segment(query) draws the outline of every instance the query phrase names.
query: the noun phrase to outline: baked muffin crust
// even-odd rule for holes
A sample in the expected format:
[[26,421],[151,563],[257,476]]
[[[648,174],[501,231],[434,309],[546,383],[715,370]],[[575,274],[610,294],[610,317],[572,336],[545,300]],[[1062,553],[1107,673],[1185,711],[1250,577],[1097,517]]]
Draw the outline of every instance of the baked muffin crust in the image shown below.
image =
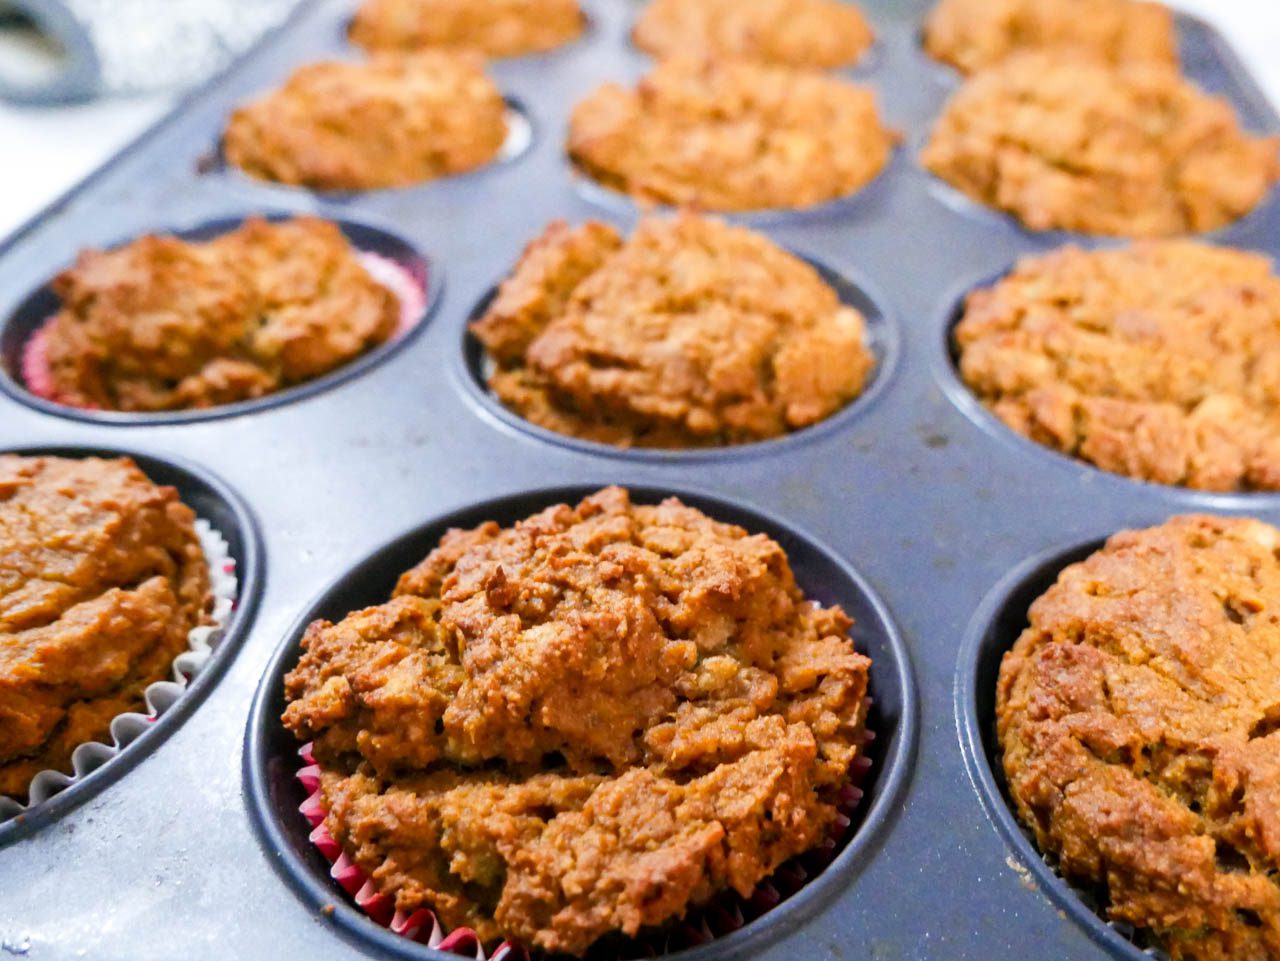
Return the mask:
[[696,447],[749,442],[773,437],[822,421],[860,394],[874,365],[861,314],[843,304],[813,268],[756,233],[688,213],[674,218],[646,218],[626,242],[608,224],[590,223],[576,229],[558,221],[529,246],[484,316],[471,329],[498,365],[488,383],[504,404],[532,423],[563,434],[621,446]]
[[63,305],[47,329],[44,349],[58,400],[78,406],[127,411],[153,411],[211,407],[259,397],[322,376],[392,337],[400,313],[396,297],[368,274],[336,224],[305,217],[272,224],[254,217],[236,229],[207,242],[189,242],[170,236],[147,235],[116,250],[83,252],[75,265],[52,283]]
[[852,194],[876,176],[888,162],[896,136],[881,125],[872,91],[820,73],[720,59],[675,58],[659,65],[632,90],[608,83],[578,105],[571,118],[567,152],[580,169],[599,182],[648,202],[723,211],[805,207]]
[[1280,721],[1280,633],[1275,612],[1280,606],[1280,530],[1255,520],[1194,516],[1175,518],[1160,527],[1118,534],[1087,560],[1067,568],[1030,609],[1030,625],[1003,661],[997,695],[998,732],[1009,789],[1022,822],[1033,831],[1041,850],[1055,855],[1065,876],[1101,887],[1109,917],[1138,926],[1176,961],[1272,961],[1280,952]]
[[1115,67],[1091,61],[1031,52],[1017,56],[970,78],[948,103],[920,157],[924,166],[975,200],[1012,213],[1033,230],[1055,229],[1133,237],[1164,236],[1212,230],[1228,225],[1260,205],[1280,174],[1279,137],[1254,137],[1242,131],[1228,102],[1205,94],[1170,68],[1139,63]]
[[362,190],[406,186],[468,171],[489,163],[499,154],[508,134],[502,94],[485,73],[483,60],[476,53],[429,50],[411,55],[381,54],[364,63],[324,62],[302,66],[280,89],[234,112],[224,136],[223,147],[227,160],[255,178],[320,190]]
[[433,47],[470,48],[494,57],[508,57],[552,50],[579,37],[584,29],[585,19],[577,0],[364,0],[351,24],[350,37],[353,42],[371,52],[390,51],[411,52]]
[[940,0],[926,21],[924,43],[929,54],[967,74],[992,65],[1016,53],[1033,50],[1055,51],[1069,57],[1095,58],[1113,64],[1148,62],[1174,67],[1178,64],[1177,38],[1172,12],[1162,4],[1140,0]]
[[1072,247],[1021,261],[1008,277],[969,296],[955,335],[962,378],[984,404],[1019,434],[1109,471],[1154,482],[1218,491],[1280,489],[1280,281],[1264,256],[1187,241],[1146,241],[1127,249],[1086,252]]
[[558,505],[504,530],[494,523],[447,534],[435,551],[401,578],[394,600],[332,624],[319,621],[307,630],[301,662],[286,680],[286,727],[314,744],[330,832],[402,911],[429,905],[447,928],[469,925],[486,941],[506,936],[550,952],[580,953],[611,930],[631,934],[678,917],[723,889],[747,895],[781,863],[819,843],[837,813],[833,801],[862,742],[868,660],[853,649],[844,612],[806,602],[776,541],[716,521],[672,498],[658,506],[633,506],[625,490],[609,487],[573,507]]
[[188,648],[188,632],[207,620],[208,568],[193,526],[195,517],[173,488],[154,485],[130,459],[70,459],[0,454],[0,793],[25,801],[28,782],[43,769],[69,771],[73,748],[89,740],[109,740],[109,721],[124,711],[145,711],[144,690],[152,683],[169,678],[174,658]]
[[720,55],[745,58],[777,64],[825,69],[849,66],[858,61],[874,41],[872,30],[857,6],[837,0],[651,0],[633,30],[633,41],[642,49],[658,57]]

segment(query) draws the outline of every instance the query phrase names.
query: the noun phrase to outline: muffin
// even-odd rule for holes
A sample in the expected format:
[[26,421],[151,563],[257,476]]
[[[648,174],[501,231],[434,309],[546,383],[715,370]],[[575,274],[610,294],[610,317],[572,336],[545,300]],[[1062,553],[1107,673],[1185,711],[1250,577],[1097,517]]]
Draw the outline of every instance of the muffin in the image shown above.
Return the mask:
[[223,138],[226,160],[254,178],[319,190],[364,190],[405,186],[465,172],[488,164],[499,155],[507,136],[506,104],[500,91],[484,72],[484,61],[475,53],[429,50],[411,55],[381,54],[364,63],[322,62],[301,67],[279,90],[234,112]]
[[472,928],[485,943],[506,937],[551,953],[581,954],[608,933],[634,934],[673,921],[723,890],[746,896],[780,864],[820,843],[836,816],[836,799],[862,744],[869,660],[854,650],[845,613],[805,600],[780,545],[670,499],[657,506],[634,505],[624,489],[608,487],[573,507],[559,504],[505,529],[492,521],[472,530],[451,530],[420,564],[403,575],[390,602],[307,628],[300,663],[286,678],[285,727],[313,746],[328,831],[400,913],[431,909],[446,929]]
[[71,754],[82,742],[110,739],[110,721],[121,713],[147,710],[143,694],[151,683],[170,679],[174,659],[188,648],[188,633],[209,621],[210,573],[194,527],[195,516],[171,487],[154,485],[130,459],[34,457],[0,454],[0,794],[25,802],[30,779],[43,770],[71,771]]
[[350,37],[353,42],[371,52],[391,51],[412,52],[435,47],[457,47],[474,49],[493,57],[508,57],[552,50],[579,37],[585,27],[585,19],[577,0],[364,0],[351,24]]
[[633,40],[638,47],[658,57],[721,55],[751,59],[775,64],[826,69],[850,66],[859,60],[873,42],[873,32],[857,6],[837,0],[651,0],[633,30]]
[[1093,58],[1112,64],[1152,63],[1176,66],[1178,62],[1177,37],[1172,13],[1161,4],[1139,0],[940,0],[925,23],[924,42],[927,53],[967,74],[991,66],[1018,52],[1037,50],[1055,51],[1070,57]]
[[1029,52],[971,77],[949,102],[920,158],[924,166],[980,203],[1011,212],[1033,231],[1054,229],[1135,237],[1165,236],[1216,229],[1231,223],[1261,204],[1280,173],[1279,137],[1253,137],[1242,131],[1227,100],[1206,95],[1172,69],[1143,63],[1114,67],[1091,61]]
[[189,242],[170,236],[148,235],[112,251],[83,251],[75,265],[51,284],[63,307],[33,339],[24,366],[29,388],[51,400],[78,407],[131,412],[150,412],[211,407],[257,398],[329,373],[389,339],[400,324],[401,308],[395,294],[373,278],[336,225],[309,217],[271,224],[255,217],[232,231],[206,242]]
[[842,302],[815,269],[756,233],[689,213],[675,218],[644,218],[628,241],[609,225],[592,221],[576,229],[558,221],[532,242],[484,315],[470,327],[496,365],[488,385],[506,406],[533,424],[574,437],[621,446],[688,448],[742,443],[775,437],[822,421],[861,394],[874,364],[861,314]]
[[897,137],[881,125],[872,91],[819,73],[722,59],[675,58],[661,64],[632,91],[609,83],[579,104],[571,117],[567,151],[579,169],[606,186],[631,194],[641,201],[724,211],[806,207],[852,194],[876,176],[887,163]]
[[1096,890],[1109,919],[1135,926],[1140,944],[1153,942],[1176,961],[1272,961],[1280,956],[1280,835],[1276,830],[1280,798],[1280,632],[1280,530],[1253,519],[1193,516],[1175,518],[1157,528],[1119,533],[1087,560],[1068,567],[1030,609],[1029,626],[1003,661],[997,689],[998,734],[1009,791],[1021,820],[1067,879]]
[[1008,277],[969,296],[955,331],[961,376],[979,399],[1017,433],[1111,472],[1150,481],[1216,491],[1280,490],[1280,284],[1267,257],[1188,241],[1143,241],[1130,248],[1086,252],[1071,247],[1020,262]]

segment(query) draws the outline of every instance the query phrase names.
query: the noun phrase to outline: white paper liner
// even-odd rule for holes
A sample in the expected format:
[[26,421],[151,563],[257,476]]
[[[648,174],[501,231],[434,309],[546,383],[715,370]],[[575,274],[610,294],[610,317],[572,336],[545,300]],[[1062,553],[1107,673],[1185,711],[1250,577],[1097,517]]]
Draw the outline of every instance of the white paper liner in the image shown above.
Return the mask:
[[533,138],[532,124],[523,112],[509,105],[504,115],[507,126],[507,136],[497,157],[499,161],[507,162],[515,159],[522,155],[531,145]]
[[159,681],[148,686],[144,693],[148,714],[127,713],[116,716],[109,725],[112,743],[86,742],[76,747],[71,756],[72,775],[53,770],[40,771],[28,786],[29,802],[25,806],[12,797],[0,796],[0,823],[27,812],[98,769],[116,757],[171,708],[206,667],[216,649],[234,609],[238,588],[235,565],[225,538],[204,519],[197,518],[194,527],[209,568],[210,590],[213,602],[210,614],[213,623],[193,628],[188,635],[189,649],[176,657],[172,665],[172,681]]

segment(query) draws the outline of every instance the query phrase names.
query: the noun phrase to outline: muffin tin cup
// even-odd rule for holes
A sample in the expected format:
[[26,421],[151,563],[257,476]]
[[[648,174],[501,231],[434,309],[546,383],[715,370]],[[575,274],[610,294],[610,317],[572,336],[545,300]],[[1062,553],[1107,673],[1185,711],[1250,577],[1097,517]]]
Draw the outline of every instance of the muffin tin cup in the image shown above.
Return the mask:
[[932,359],[934,375],[942,391],[959,411],[990,440],[1069,476],[1084,476],[1104,490],[1136,490],[1159,494],[1184,503],[1187,510],[1199,510],[1280,509],[1280,491],[1247,491],[1229,492],[1209,491],[1145,480],[1106,470],[1083,458],[1077,457],[1036,441],[1015,431],[984,405],[963,380],[959,367],[959,352],[954,333],[962,318],[968,296],[975,291],[988,289],[1010,275],[1015,264],[1001,271],[983,274],[957,286],[944,300],[945,306],[934,321],[938,347]]
[[[872,764],[860,754],[837,798],[837,817],[819,848],[784,863],[745,899],[729,891],[657,931],[644,933],[617,945],[588,951],[588,961],[620,961],[658,957],[689,946],[703,944],[736,930],[777,906],[828,865],[849,838],[850,827],[864,793],[861,786]],[[473,930],[463,928],[447,931],[431,910],[396,911],[393,899],[378,892],[369,874],[351,860],[324,824],[327,813],[319,786],[323,771],[313,756],[311,743],[298,750],[302,764],[295,774],[307,796],[298,812],[313,828],[308,838],[330,866],[329,875],[367,917],[401,937],[443,952],[468,956],[475,947],[477,957],[485,961],[484,947]],[[518,942],[504,941],[495,948],[488,961],[514,961],[531,957],[529,950]],[[863,751],[874,741],[874,732],[864,731]]]
[[[637,942],[619,946],[607,942],[587,955],[594,959],[669,956],[694,961],[747,949],[777,935],[791,922],[813,910],[853,873],[871,851],[909,774],[917,736],[916,695],[906,650],[887,612],[868,584],[842,559],[782,519],[689,488],[630,488],[634,503],[657,503],[670,495],[718,520],[769,535],[782,546],[807,597],[824,604],[840,604],[856,622],[851,633],[858,650],[872,658],[868,731],[872,732],[850,773],[851,784],[841,804],[849,821],[845,837],[831,839],[829,864],[820,866],[803,856],[784,866],[758,889],[754,903],[717,902],[690,918],[690,923],[655,936],[661,943]],[[316,794],[319,772],[278,720],[285,709],[283,678],[298,663],[302,633],[316,619],[338,620],[350,612],[389,598],[400,573],[419,562],[450,528],[471,528],[488,520],[509,525],[556,503],[575,503],[606,484],[525,492],[465,509],[423,525],[372,554],[337,581],[296,621],[266,672],[252,706],[243,766],[251,815],[262,845],[273,854],[273,862],[304,902],[324,912],[344,934],[395,958],[425,959],[439,956],[382,924],[392,920],[364,875],[340,854],[327,832],[315,830],[325,814]],[[401,930],[413,919],[429,938],[451,936],[446,932],[425,927],[425,918],[397,918]],[[470,950],[464,931],[453,934]]]
[[1051,549],[1018,565],[994,587],[975,612],[961,644],[954,695],[954,707],[967,771],[981,798],[986,813],[1011,850],[1011,857],[1066,916],[1082,927],[1091,939],[1117,957],[1134,961],[1169,961],[1166,954],[1137,940],[1132,927],[1109,921],[1104,914],[1105,895],[1076,886],[1057,872],[1053,859],[1040,853],[1030,832],[1020,824],[1007,788],[995,726],[995,691],[1002,658],[1028,624],[1028,611],[1032,603],[1054,583],[1063,569],[1090,556],[1104,545],[1106,539],[1092,539],[1084,543]]
[[222,139],[196,161],[196,172],[202,177],[221,178],[237,188],[255,193],[274,194],[294,200],[317,198],[335,204],[352,204],[365,199],[401,195],[442,186],[458,181],[487,175],[516,163],[531,150],[538,137],[538,126],[522,99],[504,95],[505,110],[504,115],[508,128],[507,136],[497,155],[481,166],[455,174],[413,184],[365,189],[315,189],[301,185],[289,184],[253,177],[232,163],[226,156]]
[[116,758],[154,722],[166,713],[205,669],[223,638],[237,600],[236,565],[225,539],[207,520],[197,517],[195,530],[210,571],[211,624],[195,627],[188,633],[188,649],[172,662],[171,680],[154,682],[143,692],[147,713],[130,712],[116,716],[109,724],[111,744],[96,741],[79,744],[71,754],[72,773],[52,769],[38,772],[27,785],[28,802],[24,804],[12,797],[0,796],[0,825],[47,801]]
[[197,513],[195,529],[210,570],[211,623],[194,628],[188,634],[188,649],[173,660],[170,680],[154,682],[143,692],[147,713],[124,713],[113,718],[109,726],[111,741],[82,743],[72,752],[72,771],[45,770],[32,777],[25,805],[13,797],[0,796],[0,848],[59,816],[121,776],[184,719],[219,676],[252,621],[260,590],[261,555],[255,523],[242,501],[216,477],[194,466],[131,451],[78,448],[21,449],[4,451],[25,456],[94,457],[131,457],[153,483],[176,487],[181,501]]
[[[411,342],[429,319],[441,295],[443,281],[438,264],[393,233],[363,222],[336,220],[361,261],[373,278],[395,294],[402,308],[398,328],[388,341],[315,379],[258,398],[208,408],[150,412],[125,412],[79,407],[57,401],[51,380],[41,383],[48,376],[43,347],[50,323],[61,306],[49,280],[27,296],[0,326],[0,392],[46,413],[106,425],[130,426],[187,423],[224,418],[277,407],[327,391],[382,364]],[[248,217],[215,219],[190,228],[154,231],[192,242],[207,241],[238,228]],[[263,215],[273,223],[302,215],[277,211]],[[113,249],[138,239],[130,236],[108,246]]]
[[458,381],[480,412],[498,426],[548,443],[580,452],[635,461],[671,464],[709,462],[785,453],[788,449],[829,436],[873,408],[894,377],[901,348],[901,333],[882,293],[861,273],[848,270],[839,272],[810,256],[792,249],[790,253],[810,265],[835,292],[843,305],[855,308],[866,322],[866,344],[876,360],[860,395],[821,421],[779,437],[739,444],[685,449],[633,447],[627,448],[562,434],[530,422],[503,404],[487,385],[495,364],[470,329],[470,325],[483,316],[498,295],[499,285],[492,286],[470,311],[462,330],[462,341],[453,370]]

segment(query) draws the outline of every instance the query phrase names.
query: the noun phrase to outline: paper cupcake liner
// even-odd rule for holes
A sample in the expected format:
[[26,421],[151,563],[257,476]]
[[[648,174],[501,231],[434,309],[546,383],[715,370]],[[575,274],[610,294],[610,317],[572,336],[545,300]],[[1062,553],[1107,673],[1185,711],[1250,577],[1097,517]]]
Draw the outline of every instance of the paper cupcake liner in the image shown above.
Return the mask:
[[[781,904],[817,876],[834,860],[852,835],[853,816],[864,795],[861,785],[873,763],[863,752],[858,754],[836,799],[838,813],[821,844],[783,864],[746,898],[726,891],[668,926],[630,938],[607,938],[590,949],[585,957],[599,961],[621,961],[652,958],[706,943],[733,932]],[[527,961],[534,956],[524,945],[504,940],[489,957],[475,932],[467,927],[448,932],[430,909],[420,908],[409,914],[395,909],[393,897],[377,891],[369,875],[349,858],[324,824],[327,814],[320,791],[321,770],[308,742],[298,752],[303,764],[295,774],[308,796],[298,809],[312,827],[309,840],[330,865],[330,876],[366,916],[392,932],[438,950],[482,961]],[[875,732],[864,730],[863,750],[875,740]]]
[[[393,259],[369,251],[356,251],[356,258],[374,280],[395,295],[400,305],[399,322],[390,340],[399,339],[415,327],[425,316],[427,304],[425,280],[421,281],[405,267]],[[47,349],[49,332],[55,317],[50,317],[28,338],[22,350],[20,365],[21,379],[28,391],[44,400],[68,406],[75,406],[88,410],[97,409],[92,405],[75,404],[59,395],[49,366]]]
[[212,608],[210,615],[212,623],[194,628],[188,633],[188,649],[174,658],[171,671],[173,680],[153,682],[144,692],[147,713],[124,713],[113,718],[109,727],[112,743],[88,742],[77,745],[71,756],[72,775],[56,770],[44,770],[35,775],[28,785],[28,802],[25,806],[12,797],[0,796],[0,823],[29,811],[114,759],[172,707],[207,666],[216,649],[235,606],[238,588],[235,562],[224,537],[205,520],[197,518],[194,527],[209,567]]

